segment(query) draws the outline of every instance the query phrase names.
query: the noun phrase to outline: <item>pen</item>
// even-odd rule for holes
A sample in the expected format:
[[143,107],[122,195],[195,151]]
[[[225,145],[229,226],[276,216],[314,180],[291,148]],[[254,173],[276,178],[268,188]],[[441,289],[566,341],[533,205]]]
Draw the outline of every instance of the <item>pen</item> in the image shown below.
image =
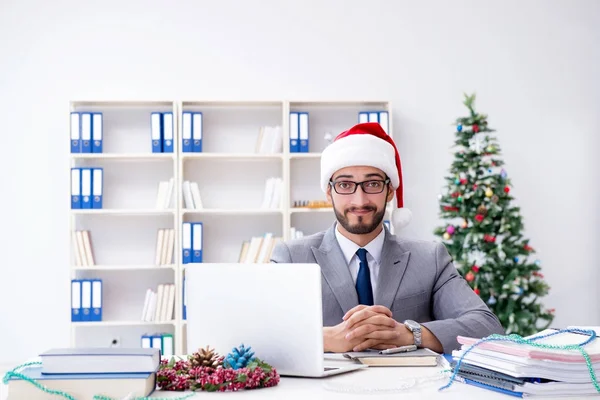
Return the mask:
[[408,352],[413,351],[417,349],[417,346],[413,344],[414,345],[409,345],[393,348],[380,351],[379,354],[392,354],[404,352]]

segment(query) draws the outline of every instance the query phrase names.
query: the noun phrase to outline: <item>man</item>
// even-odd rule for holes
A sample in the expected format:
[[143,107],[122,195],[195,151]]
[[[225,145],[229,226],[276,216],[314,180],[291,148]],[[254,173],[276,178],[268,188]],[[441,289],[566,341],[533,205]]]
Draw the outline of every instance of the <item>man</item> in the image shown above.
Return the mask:
[[400,239],[388,231],[383,224],[386,205],[396,194],[398,207],[393,216],[394,226],[399,228],[409,220],[410,211],[403,208],[402,180],[400,159],[395,144],[378,123],[361,123],[342,133],[323,152],[321,158],[321,187],[332,204],[337,221],[327,231],[279,244],[274,249],[270,261],[284,263],[319,263],[322,272],[323,322],[324,348],[326,352],[362,351],[369,348],[383,349],[412,344],[448,354],[459,346],[456,337],[462,335],[481,338],[494,333],[505,333],[498,319],[458,273],[446,248],[440,243]]

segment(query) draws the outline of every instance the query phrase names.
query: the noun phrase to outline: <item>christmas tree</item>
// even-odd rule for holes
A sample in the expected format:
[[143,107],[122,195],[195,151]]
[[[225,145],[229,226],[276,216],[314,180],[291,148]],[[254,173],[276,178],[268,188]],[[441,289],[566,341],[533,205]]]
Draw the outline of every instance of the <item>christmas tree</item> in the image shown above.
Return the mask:
[[459,272],[474,290],[497,316],[508,334],[530,335],[549,326],[554,317],[554,309],[545,309],[539,299],[548,293],[549,287],[543,280],[540,260],[533,259],[534,250],[523,235],[524,226],[519,207],[515,206],[511,190],[512,185],[505,169],[497,139],[491,133],[496,131],[488,126],[487,115],[474,112],[475,95],[465,95],[464,103],[470,114],[456,120],[455,155],[443,194],[439,194],[440,206],[440,215],[445,225],[435,228],[434,233],[442,238]]

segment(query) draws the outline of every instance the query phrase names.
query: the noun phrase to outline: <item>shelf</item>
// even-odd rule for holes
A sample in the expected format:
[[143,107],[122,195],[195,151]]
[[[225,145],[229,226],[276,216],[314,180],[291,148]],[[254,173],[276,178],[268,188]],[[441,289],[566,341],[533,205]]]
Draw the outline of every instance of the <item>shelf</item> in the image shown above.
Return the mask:
[[265,215],[282,214],[284,210],[278,209],[184,209],[182,214],[202,214],[225,215]]
[[322,153],[312,152],[314,153],[290,153],[290,159],[320,159]]
[[271,154],[249,153],[214,153],[182,153],[182,159],[185,160],[219,159],[228,160],[275,160],[283,160],[283,155],[279,153]]
[[77,215],[112,215],[135,216],[160,215],[171,215],[175,213],[174,209],[71,209],[72,214]]
[[167,270],[169,269],[173,270],[177,267],[174,265],[116,265],[96,265],[92,266],[76,266],[72,268],[75,271],[126,271],[149,270]]
[[161,161],[168,160],[173,161],[176,156],[172,153],[71,153],[71,158],[74,160],[85,160],[89,159],[98,160],[108,160],[131,161]]
[[78,322],[72,322],[71,325],[75,327],[95,327],[118,326],[143,326],[166,325],[175,325],[175,320],[167,321],[150,322],[146,321],[129,321],[125,320],[123,321],[100,321]]
[[290,213],[324,213],[333,212],[333,207],[315,208],[298,207],[296,208],[292,208],[290,209]]

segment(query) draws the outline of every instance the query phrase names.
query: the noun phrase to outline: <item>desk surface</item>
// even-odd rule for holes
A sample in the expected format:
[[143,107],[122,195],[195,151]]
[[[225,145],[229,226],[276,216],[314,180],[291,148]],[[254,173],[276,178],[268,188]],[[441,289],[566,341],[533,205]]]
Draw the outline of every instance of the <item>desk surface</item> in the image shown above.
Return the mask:
[[[456,382],[449,388],[442,391],[437,390],[448,383],[448,377],[441,374],[442,367],[373,367],[324,378],[302,378],[282,377],[277,387],[236,392],[214,393],[197,392],[187,399],[193,400],[210,396],[213,400],[218,398],[251,400],[256,399],[303,399],[316,400],[325,399],[329,400],[342,399],[346,400],[355,399],[398,400],[400,395],[402,399],[429,399],[434,398],[450,400],[462,400],[476,398],[480,400],[487,399],[507,400],[514,397]],[[156,391],[150,398],[176,398],[192,392],[174,392]],[[7,387],[2,385],[0,379],[0,400],[5,400],[7,395]],[[327,360],[327,365],[338,365],[352,361]],[[438,376],[437,381],[431,378]]]

